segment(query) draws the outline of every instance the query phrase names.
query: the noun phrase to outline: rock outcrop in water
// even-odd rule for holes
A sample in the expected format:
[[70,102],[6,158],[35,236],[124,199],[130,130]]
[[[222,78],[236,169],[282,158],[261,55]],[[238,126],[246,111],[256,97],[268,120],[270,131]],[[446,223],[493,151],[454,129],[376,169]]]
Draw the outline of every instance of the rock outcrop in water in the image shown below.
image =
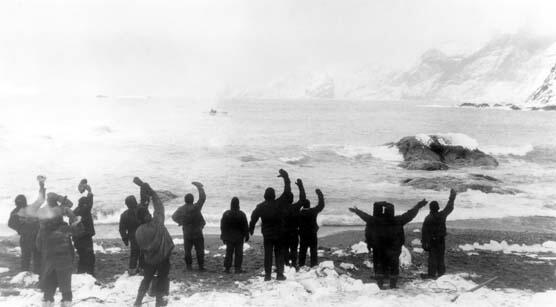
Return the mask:
[[402,181],[402,185],[411,186],[420,189],[427,189],[439,191],[444,191],[453,188],[459,192],[464,192],[468,190],[477,190],[486,193],[509,194],[515,194],[520,192],[519,190],[511,188],[502,187],[502,182],[495,178],[480,174],[471,174],[465,177],[446,176],[427,178],[423,177],[409,178]]
[[474,167],[481,166],[494,167],[498,166],[497,160],[493,157],[477,149],[470,149],[462,146],[445,144],[440,136],[429,135],[429,142],[425,144],[415,136],[404,137],[395,144],[403,156],[404,160],[400,165],[406,169],[415,170],[445,170],[454,167]]

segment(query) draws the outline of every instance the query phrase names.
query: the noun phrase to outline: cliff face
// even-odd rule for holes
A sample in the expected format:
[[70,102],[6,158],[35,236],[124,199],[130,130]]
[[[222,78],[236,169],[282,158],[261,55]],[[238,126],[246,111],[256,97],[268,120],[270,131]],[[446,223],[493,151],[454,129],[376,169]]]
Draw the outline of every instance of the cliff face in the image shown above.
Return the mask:
[[543,82],[541,86],[535,90],[528,100],[528,104],[535,106],[539,106],[540,107],[550,105],[556,105],[556,63],[552,68],[550,72]]

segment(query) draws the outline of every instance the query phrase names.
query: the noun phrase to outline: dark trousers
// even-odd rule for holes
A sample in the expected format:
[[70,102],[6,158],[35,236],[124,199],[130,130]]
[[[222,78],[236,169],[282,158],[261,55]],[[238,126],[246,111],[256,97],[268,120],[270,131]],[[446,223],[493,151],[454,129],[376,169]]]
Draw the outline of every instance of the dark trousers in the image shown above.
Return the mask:
[[135,269],[137,268],[142,269],[144,265],[144,258],[140,251],[140,249],[135,239],[136,238],[130,238],[129,243],[130,241],[130,252],[129,265],[129,269]]
[[232,264],[232,258],[234,258],[234,267],[236,270],[240,270],[242,266],[243,254],[243,241],[234,242],[226,241],[226,253],[224,261],[224,267],[229,270]]
[[149,289],[149,286],[151,286],[151,290],[149,295],[156,297],[156,305],[159,306],[162,301],[162,297],[169,294],[169,279],[168,277],[170,269],[170,259],[168,258],[157,264],[144,263],[144,275],[139,288],[136,300],[135,305],[140,305],[145,295]]
[[195,247],[196,255],[199,268],[204,268],[204,237],[203,236],[195,238],[184,238],[185,261],[187,267],[192,267],[192,248]]
[[396,285],[399,273],[399,257],[401,253],[401,248],[389,247],[385,247],[378,245],[373,251],[373,260],[375,268],[375,277],[379,286],[381,289],[385,278],[389,278],[391,287],[395,287]]
[[72,301],[71,281],[72,273],[72,267],[63,269],[56,269],[51,271],[45,276],[41,276],[41,281],[43,293],[43,300],[53,302],[55,293],[58,286],[62,295],[62,301]]
[[284,243],[284,250],[285,264],[288,265],[295,267],[297,266],[298,254],[299,237],[297,235],[292,235],[288,236],[286,241]]
[[87,273],[94,276],[95,256],[93,246],[93,240],[91,236],[85,236],[80,238],[79,238],[74,241],[74,245],[77,251],[78,257],[77,273]]
[[282,251],[283,249],[282,242],[278,239],[270,239],[264,238],[263,242],[264,248],[264,264],[265,274],[267,277],[271,276],[272,271],[273,253],[275,258],[275,263],[278,276],[283,275],[284,269],[284,259]]
[[318,240],[317,233],[312,233],[310,234],[304,234],[300,236],[299,262],[299,266],[304,266],[306,259],[307,251],[309,248],[310,254],[310,266],[312,267],[318,265],[318,251],[317,253]]
[[435,240],[431,240],[428,261],[428,275],[432,277],[441,276],[445,273],[445,263],[444,259],[445,249],[445,238],[440,238]]
[[36,239],[36,234],[25,234],[20,236],[21,260],[21,271],[30,271],[31,263],[31,259],[33,262],[33,273],[40,274],[41,268],[41,258],[40,251],[36,247],[35,241]]

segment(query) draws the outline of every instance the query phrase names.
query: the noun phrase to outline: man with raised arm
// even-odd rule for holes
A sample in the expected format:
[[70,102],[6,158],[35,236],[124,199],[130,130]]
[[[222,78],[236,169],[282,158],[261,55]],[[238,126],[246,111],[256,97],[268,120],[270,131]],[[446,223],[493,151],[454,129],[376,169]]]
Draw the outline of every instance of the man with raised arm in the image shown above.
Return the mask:
[[422,228],[422,245],[424,250],[429,252],[428,263],[428,273],[422,277],[427,278],[436,278],[442,276],[445,272],[445,264],[444,260],[446,228],[446,222],[447,216],[454,210],[454,203],[457,193],[454,189],[451,189],[448,202],[445,208],[441,211],[439,211],[439,205],[437,201],[432,201],[429,205],[430,211],[429,215],[425,218]]
[[251,215],[251,220],[249,226],[249,231],[252,236],[256,225],[260,217],[262,221],[261,231],[263,235],[264,255],[265,281],[271,281],[273,253],[274,253],[277,275],[277,280],[285,280],[284,269],[283,241],[281,237],[284,231],[284,211],[283,207],[291,203],[293,196],[291,192],[291,184],[288,173],[284,170],[280,168],[278,177],[282,177],[284,181],[284,191],[280,197],[276,200],[274,188],[269,187],[265,190],[264,197],[265,201],[257,205]]
[[35,241],[38,234],[40,225],[36,213],[38,209],[45,201],[45,193],[44,180],[47,179],[43,176],[38,176],[37,179],[39,183],[39,194],[36,201],[28,206],[26,197],[23,195],[18,195],[15,199],[15,204],[16,208],[11,212],[8,222],[8,226],[17,232],[20,236],[21,260],[21,271],[30,271],[31,259],[33,260],[33,271],[36,275],[40,273],[41,259],[40,251],[36,247]]
[[[375,275],[379,288],[384,289],[384,279],[389,279],[390,283],[390,288],[396,288],[399,274],[399,258],[402,247],[405,241],[405,236],[403,226],[411,221],[417,214],[419,210],[428,203],[424,198],[411,209],[401,215],[395,216],[395,210],[393,204],[386,202],[379,202],[383,211],[380,217],[374,217],[366,214],[365,218],[375,224],[375,235],[373,237],[376,253],[373,255],[377,257],[375,261],[376,265],[375,270]],[[348,209],[360,216],[362,211],[355,207]]]
[[87,273],[94,276],[95,260],[95,256],[93,246],[93,237],[95,234],[94,224],[91,211],[93,206],[93,194],[91,188],[86,179],[82,179],[78,186],[78,191],[81,193],[87,192],[87,196],[81,197],[78,201],[78,207],[72,212],[77,216],[81,216],[82,229],[73,236],[74,245],[77,251],[78,257],[77,273]]
[[[320,189],[316,189],[316,193],[318,197],[318,204],[314,207],[310,207],[310,203],[308,200],[304,202],[299,214],[300,216],[300,242],[299,265],[304,266],[305,264],[307,249],[309,249],[310,255],[310,266],[312,267],[318,265],[318,255],[317,251],[318,243],[318,238],[317,234],[319,227],[317,223],[317,216],[325,207],[324,197]],[[303,185],[300,179],[297,183],[300,187],[300,190],[303,189]]]
[[163,298],[169,294],[169,281],[168,276],[170,269],[170,257],[174,247],[173,241],[164,223],[165,217],[163,204],[156,192],[152,189],[148,183],[141,183],[152,200],[154,210],[151,217],[146,207],[140,207],[138,211],[138,219],[141,224],[137,229],[135,235],[136,240],[141,252],[144,256],[144,277],[139,287],[134,306],[141,306],[143,299],[156,275],[156,280],[152,287],[152,293],[156,298],[156,306],[165,306],[168,302]]
[[248,224],[246,216],[244,212],[240,210],[239,198],[233,196],[230,206],[230,210],[225,211],[222,217],[220,226],[221,230],[221,238],[226,246],[226,253],[224,261],[225,272],[229,274],[232,263],[232,256],[234,259],[234,265],[235,273],[242,273],[243,247],[243,243],[249,240]]
[[309,202],[306,197],[305,191],[301,179],[297,179],[296,184],[299,190],[299,200],[295,203],[286,206],[285,215],[285,232],[283,237],[284,241],[284,250],[285,264],[293,267],[297,270],[299,269],[298,262],[299,231],[300,225],[300,216],[299,211],[305,204]]
[[365,232],[365,236],[367,247],[370,253],[372,249],[372,255],[373,267],[376,271],[378,264],[378,254],[380,254],[379,247],[376,243],[377,242],[376,235],[376,227],[375,218],[380,218],[383,214],[383,208],[382,206],[383,202],[375,202],[373,205],[373,214],[372,216],[361,210],[356,207],[350,209],[350,211],[354,213],[360,217],[366,223]]
[[190,193],[186,194],[184,198],[185,204],[177,209],[172,216],[172,219],[180,226],[182,226],[183,234],[186,270],[192,270],[192,248],[195,247],[196,255],[199,268],[200,271],[204,271],[204,242],[203,229],[206,223],[201,211],[206,200],[206,195],[203,186],[200,182],[191,182],[198,189],[199,195],[199,200],[194,204],[194,196]]

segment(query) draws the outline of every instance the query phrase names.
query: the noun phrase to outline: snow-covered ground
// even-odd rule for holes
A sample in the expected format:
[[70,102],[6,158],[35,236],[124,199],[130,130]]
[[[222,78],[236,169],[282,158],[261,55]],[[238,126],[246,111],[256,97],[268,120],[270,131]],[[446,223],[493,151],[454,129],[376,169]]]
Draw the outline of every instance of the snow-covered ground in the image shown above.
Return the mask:
[[[253,278],[245,282],[236,282],[241,293],[211,291],[197,293],[191,296],[183,296],[183,289],[187,288],[185,284],[171,282],[169,301],[169,306],[343,306],[507,306],[552,306],[556,296],[556,290],[539,293],[512,289],[497,290],[482,288],[474,292],[465,292],[477,285],[473,282],[468,280],[466,274],[446,275],[436,280],[416,280],[406,283],[402,283],[400,289],[380,291],[374,283],[364,283],[360,280],[352,278],[345,271],[334,266],[333,261],[325,261],[313,269],[303,269],[298,272],[288,268],[285,273],[288,279],[283,282],[264,282],[262,276]],[[124,306],[133,304],[137,288],[141,280],[141,276],[120,275],[112,284],[100,286],[96,284],[94,278],[85,274],[73,275],[74,306]],[[19,296],[0,297],[0,304],[4,306],[41,306],[41,294],[37,289],[22,288]],[[154,298],[146,297],[144,306],[154,306]],[[22,283],[15,283],[13,287],[21,287]],[[459,295],[455,303],[450,301]],[[61,300],[58,293],[55,300]]]
[[477,251],[481,251],[502,252],[506,254],[524,254],[536,258],[538,257],[538,254],[556,254],[556,241],[547,241],[541,244],[526,245],[522,244],[509,244],[505,241],[498,242],[498,241],[491,240],[489,243],[481,244],[477,243],[460,245],[459,248],[464,251],[468,252]]

